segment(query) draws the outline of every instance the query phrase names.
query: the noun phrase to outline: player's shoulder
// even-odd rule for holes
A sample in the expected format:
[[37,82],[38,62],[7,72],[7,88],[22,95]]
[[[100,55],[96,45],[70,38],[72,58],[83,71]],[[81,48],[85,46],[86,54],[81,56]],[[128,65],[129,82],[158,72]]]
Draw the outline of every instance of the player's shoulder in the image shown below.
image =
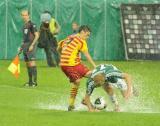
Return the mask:
[[64,40],[60,40],[58,43],[58,46],[61,47],[62,47],[63,44],[64,46],[65,39],[62,39]]
[[36,28],[36,24],[34,22],[30,21],[29,20],[28,25],[31,27]]
[[95,68],[101,68],[102,69],[108,67],[113,67],[113,65],[111,64],[100,64]]
[[76,35],[72,34],[68,36],[67,37],[65,40],[72,40],[76,37],[74,36]]
[[104,64],[100,65],[103,66],[107,68],[109,67],[115,69],[117,69],[117,67],[112,64]]
[[74,39],[80,43],[81,44],[86,44],[86,41],[81,38],[80,37],[79,33],[75,34],[74,35]]

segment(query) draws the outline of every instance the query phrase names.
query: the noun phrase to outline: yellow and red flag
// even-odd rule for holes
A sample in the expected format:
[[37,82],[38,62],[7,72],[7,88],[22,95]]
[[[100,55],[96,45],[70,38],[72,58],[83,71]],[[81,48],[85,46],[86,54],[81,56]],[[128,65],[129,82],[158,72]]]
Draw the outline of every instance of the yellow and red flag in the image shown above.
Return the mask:
[[9,66],[8,69],[16,78],[18,78],[20,73],[20,65],[19,56],[17,55]]

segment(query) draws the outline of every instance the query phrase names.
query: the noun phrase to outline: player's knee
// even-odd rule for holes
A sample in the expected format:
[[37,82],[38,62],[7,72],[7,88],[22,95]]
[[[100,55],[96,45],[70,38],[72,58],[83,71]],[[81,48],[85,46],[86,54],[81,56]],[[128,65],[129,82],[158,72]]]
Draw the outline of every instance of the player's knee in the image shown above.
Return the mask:
[[112,87],[108,86],[106,88],[106,92],[110,95],[114,94],[113,93],[113,91]]
[[127,92],[126,90],[121,90],[122,95],[125,99]]
[[91,75],[92,71],[88,71],[85,75],[85,77],[89,77]]
[[78,79],[73,83],[78,86],[80,85],[80,79]]

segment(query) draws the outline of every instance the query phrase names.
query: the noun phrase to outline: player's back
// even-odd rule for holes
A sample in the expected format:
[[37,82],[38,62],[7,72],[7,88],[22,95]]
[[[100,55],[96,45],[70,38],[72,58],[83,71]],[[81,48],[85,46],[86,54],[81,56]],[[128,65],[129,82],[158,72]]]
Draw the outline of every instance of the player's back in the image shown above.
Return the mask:
[[117,73],[121,73],[114,65],[108,64],[102,64],[98,66],[92,71],[91,78],[92,78],[96,75],[102,73],[103,73],[107,76],[110,76],[111,73],[112,75]]
[[62,47],[61,54],[60,65],[63,66],[74,66],[79,64],[80,62],[80,57],[79,52],[80,52],[82,47],[87,44],[83,44],[86,42],[82,40],[77,36],[79,35],[71,35],[61,42],[61,49]]

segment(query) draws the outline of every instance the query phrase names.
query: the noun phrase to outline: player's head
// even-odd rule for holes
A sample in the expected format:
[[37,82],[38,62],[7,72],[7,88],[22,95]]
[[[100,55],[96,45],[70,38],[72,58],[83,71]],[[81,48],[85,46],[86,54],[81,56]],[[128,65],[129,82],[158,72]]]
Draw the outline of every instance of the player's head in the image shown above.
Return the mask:
[[74,23],[73,21],[72,26],[73,31],[78,31],[79,27],[79,26],[75,21]]
[[41,15],[40,19],[42,23],[48,23],[48,25],[52,17],[51,12],[46,10],[47,11],[44,11]]
[[24,21],[26,22],[30,19],[29,15],[29,11],[27,10],[22,10],[21,12],[21,16]]
[[105,75],[102,73],[98,74],[93,77],[93,80],[95,84],[100,86],[104,84],[105,82]]
[[90,28],[86,25],[82,25],[82,27],[81,25],[79,29],[79,33],[81,37],[81,38],[85,40],[89,38],[91,32]]

